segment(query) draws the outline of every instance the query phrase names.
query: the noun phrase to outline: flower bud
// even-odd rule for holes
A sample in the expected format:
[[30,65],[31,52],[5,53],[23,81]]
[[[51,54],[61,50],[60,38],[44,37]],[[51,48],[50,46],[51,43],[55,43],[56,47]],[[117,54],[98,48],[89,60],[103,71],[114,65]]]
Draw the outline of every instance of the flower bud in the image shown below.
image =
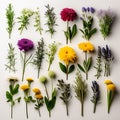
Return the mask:
[[55,72],[50,70],[49,72],[48,70],[48,76],[52,79],[54,79],[56,76]]
[[42,76],[39,78],[40,82],[45,83],[47,82],[47,77],[46,76]]

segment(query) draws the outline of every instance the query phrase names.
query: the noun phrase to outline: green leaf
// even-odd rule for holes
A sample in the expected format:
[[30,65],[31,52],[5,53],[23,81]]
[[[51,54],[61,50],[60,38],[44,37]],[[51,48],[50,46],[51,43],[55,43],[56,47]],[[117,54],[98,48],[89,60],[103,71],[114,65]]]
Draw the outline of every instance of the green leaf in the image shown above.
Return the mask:
[[97,32],[97,29],[95,28],[90,31],[91,36]]
[[52,98],[55,97],[56,97],[57,93],[57,89],[56,91],[55,87],[52,93]]
[[71,40],[72,36],[71,27],[68,27],[68,39]]
[[66,37],[67,41],[68,39],[68,32],[66,31],[64,31],[64,33]]
[[9,86],[10,92],[13,96],[13,86],[10,84]]
[[59,63],[60,69],[65,73],[67,73],[67,69],[65,65],[63,65],[60,61]]
[[88,71],[90,68],[92,64],[92,57],[89,57],[87,62],[86,65],[86,70]]
[[6,99],[7,97],[8,101],[12,101],[13,100],[13,96],[7,91],[6,92]]
[[83,33],[84,35],[84,31],[82,29],[78,29]]
[[76,66],[72,65],[69,67],[69,69],[68,73],[70,73],[74,71],[75,67]]
[[46,106],[49,112],[51,110],[49,100],[46,96],[44,98]]
[[79,69],[83,72],[85,73],[85,71],[83,67],[79,64],[77,64]]
[[72,33],[71,40],[77,33],[77,25],[75,23],[72,28]]
[[13,95],[18,93],[19,85],[18,83],[13,90],[13,94],[12,92]]
[[18,99],[17,97],[18,104],[20,102],[21,98],[20,96]]

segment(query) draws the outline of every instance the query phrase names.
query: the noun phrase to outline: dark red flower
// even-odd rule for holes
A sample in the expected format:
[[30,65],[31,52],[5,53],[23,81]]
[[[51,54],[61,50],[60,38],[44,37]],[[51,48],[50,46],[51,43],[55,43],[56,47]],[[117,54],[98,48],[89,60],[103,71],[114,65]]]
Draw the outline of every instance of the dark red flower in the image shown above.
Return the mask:
[[33,49],[34,45],[32,41],[28,39],[24,38],[20,40],[19,39],[17,46],[18,44],[18,46],[21,51],[25,51],[26,52]]
[[76,11],[70,8],[65,8],[61,11],[60,16],[61,14],[61,19],[64,21],[74,21],[77,17],[77,13],[75,12]]

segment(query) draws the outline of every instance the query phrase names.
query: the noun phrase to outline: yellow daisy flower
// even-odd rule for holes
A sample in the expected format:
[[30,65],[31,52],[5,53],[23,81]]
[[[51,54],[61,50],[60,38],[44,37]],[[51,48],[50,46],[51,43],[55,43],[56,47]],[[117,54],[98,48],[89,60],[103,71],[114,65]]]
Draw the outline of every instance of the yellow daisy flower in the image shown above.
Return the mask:
[[40,94],[36,94],[35,97],[37,99],[43,99],[43,96]]
[[114,91],[116,87],[115,86],[114,84],[109,84],[108,86],[107,84],[107,89],[111,91]]
[[28,84],[23,84],[23,86],[22,84],[20,88],[24,91],[29,90],[29,88],[30,88]]
[[78,44],[79,49],[83,50],[85,52],[93,52],[94,51],[94,47],[92,43],[88,42],[83,42]]
[[36,94],[41,94],[41,92],[39,88],[33,88],[33,92]]
[[31,82],[33,82],[33,78],[26,78],[26,81]]
[[105,83],[107,85],[112,84],[112,81],[110,80],[105,80],[104,84]]
[[68,46],[67,46],[60,48],[60,49],[58,53],[59,59],[63,61],[63,63],[64,61],[66,65],[69,65],[70,62],[74,63],[75,62],[77,57],[75,52],[74,49]]

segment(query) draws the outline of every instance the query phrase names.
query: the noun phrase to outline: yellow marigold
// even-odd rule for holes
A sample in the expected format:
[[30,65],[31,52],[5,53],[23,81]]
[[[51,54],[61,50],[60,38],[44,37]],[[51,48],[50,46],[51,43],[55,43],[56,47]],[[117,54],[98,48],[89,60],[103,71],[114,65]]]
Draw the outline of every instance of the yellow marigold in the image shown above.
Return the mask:
[[30,88],[28,84],[23,84],[23,86],[22,84],[20,88],[24,91],[28,90]]
[[33,92],[36,94],[41,94],[41,92],[39,88],[33,88]]
[[36,94],[35,97],[37,99],[43,99],[43,96],[40,94]]
[[58,53],[59,59],[63,61],[63,63],[64,61],[67,66],[70,62],[74,63],[75,62],[77,57],[75,52],[74,49],[68,46],[67,46],[60,48],[60,49]]
[[108,84],[107,87],[108,90],[114,91],[115,89],[116,88],[114,84]]
[[104,84],[105,83],[107,85],[114,83],[110,80],[105,80]]
[[79,49],[83,50],[85,52],[93,52],[94,51],[94,47],[92,43],[88,42],[83,42],[78,44]]
[[29,82],[33,82],[33,78],[27,78],[25,79]]

